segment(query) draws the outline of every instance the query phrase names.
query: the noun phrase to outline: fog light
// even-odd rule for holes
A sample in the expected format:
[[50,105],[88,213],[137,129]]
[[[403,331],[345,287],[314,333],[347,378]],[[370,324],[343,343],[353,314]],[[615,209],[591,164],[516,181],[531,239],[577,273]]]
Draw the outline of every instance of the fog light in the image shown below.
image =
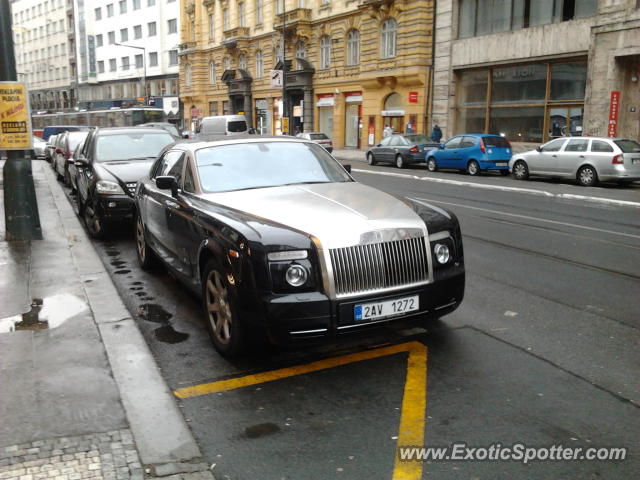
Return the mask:
[[297,264],[293,264],[286,270],[285,278],[288,284],[292,286],[297,287],[304,285],[306,282],[308,277],[308,273],[306,269],[302,266]]
[[115,202],[108,202],[108,207],[111,208],[115,208],[117,205],[117,203]]
[[442,244],[436,244],[434,247],[434,253],[439,264],[446,264],[450,259],[450,254],[449,249],[446,245]]

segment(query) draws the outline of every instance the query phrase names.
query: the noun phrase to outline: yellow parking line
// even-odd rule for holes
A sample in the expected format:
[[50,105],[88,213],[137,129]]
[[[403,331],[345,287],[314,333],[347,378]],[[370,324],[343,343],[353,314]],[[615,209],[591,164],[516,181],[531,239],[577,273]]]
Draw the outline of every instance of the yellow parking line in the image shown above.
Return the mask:
[[[321,360],[307,364],[289,367],[271,371],[177,389],[173,393],[179,398],[184,399],[246,387],[349,364],[401,353],[408,353],[406,378],[403,396],[397,446],[420,446],[424,444],[427,374],[427,347],[419,342],[408,342],[403,344],[395,345]],[[422,478],[422,461],[401,462],[396,455],[392,480],[418,480]]]

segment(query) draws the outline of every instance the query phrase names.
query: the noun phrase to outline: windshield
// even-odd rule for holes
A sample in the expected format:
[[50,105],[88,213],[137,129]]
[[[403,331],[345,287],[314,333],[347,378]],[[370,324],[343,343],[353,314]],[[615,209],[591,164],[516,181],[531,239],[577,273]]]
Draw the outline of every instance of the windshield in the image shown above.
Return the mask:
[[403,137],[411,143],[415,144],[419,144],[430,143],[436,144],[438,143],[429,137],[424,135],[406,135]]
[[633,140],[623,139],[625,140],[615,140],[614,143],[621,149],[623,153],[640,153],[640,143]]
[[340,164],[323,149],[315,144],[291,142],[262,142],[227,145],[200,149],[196,154],[196,162],[203,190],[207,192],[217,192],[280,186],[289,184],[347,182],[351,180]]
[[509,142],[506,139],[502,137],[483,137],[483,141],[486,147],[503,148],[510,148]]
[[323,133],[319,133],[313,134],[309,134],[310,138],[310,140],[324,140],[329,138],[328,136]]
[[127,160],[137,158],[154,158],[165,146],[174,142],[174,138],[166,131],[152,131],[148,132],[125,133],[113,135],[105,135],[97,137],[96,154],[96,161],[103,162],[121,160]]
[[247,130],[247,126],[245,121],[229,121],[227,125],[228,131],[234,133],[243,132]]
[[68,140],[69,146],[69,150],[71,151],[75,151],[75,150],[80,143],[87,137],[89,132],[70,132]]

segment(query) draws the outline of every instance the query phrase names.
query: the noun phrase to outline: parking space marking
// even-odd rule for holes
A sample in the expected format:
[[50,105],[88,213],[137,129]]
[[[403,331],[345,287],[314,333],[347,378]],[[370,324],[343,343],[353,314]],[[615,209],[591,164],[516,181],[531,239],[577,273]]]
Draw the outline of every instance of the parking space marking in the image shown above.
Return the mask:
[[[403,395],[397,444],[399,446],[424,446],[425,419],[427,388],[427,347],[422,343],[414,341],[321,360],[305,364],[229,379],[181,388],[174,391],[174,395],[182,400],[214,393],[228,391],[327,369],[401,353],[407,353],[407,371]],[[418,480],[422,478],[422,462],[401,462],[396,453],[392,480]]]

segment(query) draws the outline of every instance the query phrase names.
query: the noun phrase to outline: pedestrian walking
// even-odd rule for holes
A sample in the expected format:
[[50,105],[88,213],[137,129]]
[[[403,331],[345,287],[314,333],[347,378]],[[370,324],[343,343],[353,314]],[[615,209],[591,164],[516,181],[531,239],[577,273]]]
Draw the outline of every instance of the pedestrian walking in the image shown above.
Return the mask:
[[387,125],[383,130],[383,138],[385,138],[393,134],[393,128],[389,125]]
[[431,137],[434,141],[439,143],[442,138],[442,131],[440,127],[435,123],[431,133]]

